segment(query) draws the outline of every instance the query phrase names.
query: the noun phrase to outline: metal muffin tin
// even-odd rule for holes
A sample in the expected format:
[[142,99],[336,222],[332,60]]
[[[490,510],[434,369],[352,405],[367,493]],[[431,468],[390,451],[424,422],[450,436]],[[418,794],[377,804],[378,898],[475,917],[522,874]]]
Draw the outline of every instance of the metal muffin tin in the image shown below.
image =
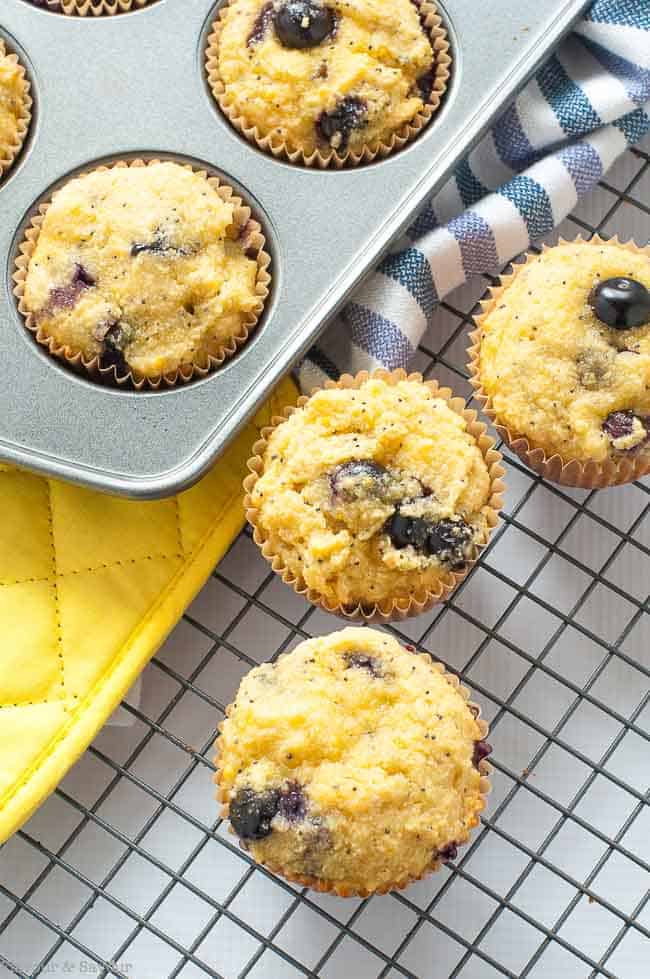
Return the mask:
[[[430,197],[586,6],[586,0],[490,0],[446,0],[438,5],[450,35],[453,59],[452,80],[441,109],[415,143],[381,162],[345,171],[312,171],[275,160],[241,138],[221,114],[207,86],[204,68],[205,41],[219,5],[215,0],[160,0],[137,12],[102,18],[69,18],[31,6],[26,0],[1,0],[0,34],[27,66],[35,102],[31,131],[22,154],[0,186],[0,253],[5,259],[0,299],[0,459],[114,493],[143,498],[170,496],[201,476],[283,376],[315,340],[331,316],[425,200]],[[261,323],[241,352],[205,379],[162,392],[123,391],[93,383],[60,365],[35,343],[24,327],[12,291],[15,256],[30,215],[66,178],[99,162],[139,156],[168,158],[202,164],[231,184],[251,206],[264,227],[272,260],[273,288]]]

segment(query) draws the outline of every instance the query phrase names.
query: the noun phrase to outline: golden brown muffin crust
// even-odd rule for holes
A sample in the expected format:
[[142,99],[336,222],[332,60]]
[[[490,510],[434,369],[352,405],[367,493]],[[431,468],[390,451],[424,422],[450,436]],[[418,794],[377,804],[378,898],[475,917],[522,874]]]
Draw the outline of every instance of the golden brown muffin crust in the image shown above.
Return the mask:
[[256,289],[258,262],[246,254],[246,245],[234,223],[235,204],[223,198],[205,176],[172,162],[155,162],[147,166],[114,167],[98,170],[69,181],[55,195],[47,210],[28,268],[24,286],[24,306],[34,317],[41,331],[72,352],[80,352],[87,361],[98,356],[101,366],[117,365],[122,373],[129,370],[145,376],[160,376],[192,363],[205,367],[211,356],[218,357],[242,332],[244,323],[261,304]]
[[628,276],[650,289],[650,253],[626,248],[617,243],[576,241],[551,248],[516,271],[480,324],[479,380],[499,420],[515,435],[524,435],[533,448],[542,448],[548,456],[557,453],[566,459],[601,462],[619,459],[629,452],[650,453],[650,322],[633,329],[614,329],[598,318],[589,297],[599,282]]
[[270,434],[264,453],[261,475],[250,492],[250,506],[256,510],[255,521],[266,542],[264,551],[278,556],[293,575],[332,604],[367,605],[435,589],[476,555],[476,547],[487,540],[491,485],[487,464],[464,418],[422,381],[406,378],[395,383],[377,376],[356,387],[321,390]]
[[477,758],[485,756],[483,729],[457,687],[431,663],[430,657],[405,650],[394,638],[367,628],[347,628],[329,636],[308,640],[273,664],[256,667],[242,682],[219,743],[219,777],[222,799],[228,804],[231,821],[256,859],[291,877],[311,877],[324,886],[365,893],[403,884],[421,875],[438,861],[453,858],[455,847],[466,840],[484,804]]
[[[378,142],[387,143],[393,135],[420,113],[430,95],[435,66],[432,45],[412,0],[329,0],[325,6],[334,28],[318,44],[305,48],[291,48],[281,41],[275,26],[278,10],[289,5],[277,0],[234,0],[223,11],[218,47],[218,73],[223,84],[229,113],[243,117],[249,127],[257,127],[260,136],[271,135],[276,143],[284,143],[290,152],[300,149],[308,156],[317,149],[334,150],[342,154]],[[308,14],[319,4],[302,0]]]

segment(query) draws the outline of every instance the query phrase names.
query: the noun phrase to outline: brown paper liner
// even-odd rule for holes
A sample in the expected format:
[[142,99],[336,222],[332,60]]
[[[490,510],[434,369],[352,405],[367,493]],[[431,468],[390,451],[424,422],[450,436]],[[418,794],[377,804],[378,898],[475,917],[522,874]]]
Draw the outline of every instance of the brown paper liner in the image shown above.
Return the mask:
[[209,84],[215,99],[224,114],[236,130],[261,149],[277,158],[283,158],[292,163],[321,169],[351,167],[384,158],[416,138],[429,122],[439,107],[447,86],[451,66],[450,45],[436,6],[429,0],[415,0],[423,25],[429,33],[434,55],[435,75],[429,101],[411,121],[404,124],[392,134],[388,142],[376,140],[359,150],[340,153],[334,149],[326,150],[317,148],[309,154],[300,147],[291,147],[274,133],[262,135],[256,125],[250,124],[229,97],[219,75],[218,60],[218,48],[226,7],[235,0],[226,0],[212,26],[206,51],[206,69]]
[[0,38],[0,60],[5,60],[10,63],[18,66],[22,82],[22,94],[20,110],[20,114],[17,120],[17,134],[14,143],[0,147],[0,181],[13,164],[24,144],[31,123],[33,102],[30,92],[31,86],[24,67],[16,54],[8,50],[3,40]]
[[[151,376],[132,371],[119,375],[116,366],[102,367],[98,355],[86,360],[82,353],[66,345],[60,345],[37,324],[36,317],[24,303],[24,287],[29,263],[33,255],[43,221],[51,202],[41,204],[25,233],[25,238],[20,246],[13,278],[15,284],[13,292],[18,299],[18,307],[25,320],[25,325],[39,344],[47,348],[50,353],[78,371],[85,372],[93,378],[111,382],[119,386],[130,385],[138,391],[145,387],[156,390],[162,386],[173,387],[180,381],[186,383],[200,377],[205,377],[243,346],[258,323],[268,296],[271,277],[268,270],[271,260],[270,255],[264,250],[266,242],[260,224],[251,217],[251,211],[227,184],[222,184],[218,178],[188,164],[182,164],[185,168],[205,178],[224,201],[234,204],[233,240],[245,233],[247,243],[246,250],[255,257],[258,267],[256,286],[258,306],[245,317],[241,333],[231,339],[226,347],[216,353],[209,354],[207,366],[196,364],[183,364],[171,373]],[[77,176],[85,176],[92,172],[125,167],[143,167],[166,161],[137,159],[128,161],[120,160],[108,166],[100,166]]]
[[[340,897],[368,897],[374,894],[385,894],[391,891],[403,889],[443,867],[447,861],[435,856],[429,865],[417,876],[410,875],[381,886],[376,889],[360,889],[350,882],[342,881],[333,882],[320,878],[291,874],[280,866],[265,862],[260,863],[270,871],[290,881],[315,891],[332,893]],[[479,705],[470,700],[469,690],[461,683],[458,675],[448,672],[444,664],[434,660],[427,652],[417,652],[416,654],[430,663],[432,669],[444,676],[447,680],[460,694],[475,718],[480,731],[480,740],[485,741],[489,734],[489,725],[481,716],[481,709]],[[479,813],[486,808],[488,796],[492,789],[489,776],[494,769],[484,757],[479,762],[481,806],[467,827],[465,835],[450,842],[459,847],[466,845],[470,839],[471,832],[480,822]],[[221,757],[224,752],[222,743],[224,726],[223,722],[218,726],[219,735],[215,744],[215,764],[217,769],[214,779],[217,789],[217,800],[221,805],[220,817],[226,821],[229,817],[229,804],[226,792],[222,787],[220,764]],[[233,703],[226,708],[226,717],[232,713]],[[230,823],[229,830],[231,835],[238,836]],[[291,655],[285,652],[282,656]]]
[[[475,390],[475,396],[505,444],[532,470],[550,481],[566,486],[593,489],[626,484],[650,473],[650,451],[645,451],[630,457],[600,462],[593,460],[585,461],[567,457],[555,452],[548,456],[543,447],[532,446],[527,437],[521,433],[513,431],[500,420],[490,397],[483,389],[480,377],[480,349],[483,325],[488,315],[495,307],[503,293],[522,269],[537,259],[537,254],[527,253],[524,260],[515,266],[512,273],[500,276],[500,285],[490,288],[488,298],[481,302],[482,312],[473,318],[477,328],[470,333],[471,345],[468,349],[470,381]],[[595,235],[588,241],[579,236],[574,240],[595,245],[614,244],[631,252],[641,252],[650,256],[650,248],[642,248],[631,242],[620,242],[617,236],[607,240]],[[571,244],[560,237],[558,244]],[[543,245],[542,250],[547,251],[549,246]]]
[[50,11],[64,14],[68,16],[110,16],[141,9],[156,2],[156,0],[100,0],[99,4],[94,4],[89,0],[46,0],[46,6]]
[[[501,464],[502,456],[494,447],[495,441],[486,434],[486,425],[477,420],[477,412],[467,408],[464,399],[454,396],[450,388],[440,388],[436,380],[424,381],[420,373],[407,374],[402,368],[391,372],[381,369],[370,374],[364,370],[355,376],[343,374],[338,382],[331,381],[325,382],[324,389],[341,388],[358,388],[369,378],[380,378],[393,385],[404,379],[425,383],[434,395],[444,399],[452,410],[463,417],[467,424],[467,431],[476,441],[486,463],[490,478],[490,494],[485,507],[488,529],[485,539],[478,542],[476,556],[459,571],[450,571],[439,581],[436,591],[423,590],[408,597],[396,598],[366,605],[348,606],[329,602],[323,595],[307,587],[306,583],[286,567],[280,556],[274,553],[264,531],[258,522],[258,511],[252,505],[252,492],[264,469],[263,457],[272,431],[310,399],[302,395],[295,406],[285,407],[283,417],[273,417],[270,426],[261,431],[261,438],[253,447],[253,456],[247,463],[250,473],[244,481],[246,516],[254,531],[254,539],[272,568],[297,594],[326,611],[351,621],[381,622],[398,621],[417,615],[446,600],[475,564],[478,559],[478,553],[487,545],[491,532],[498,524],[503,501],[505,470]],[[321,389],[315,388],[312,395]]]

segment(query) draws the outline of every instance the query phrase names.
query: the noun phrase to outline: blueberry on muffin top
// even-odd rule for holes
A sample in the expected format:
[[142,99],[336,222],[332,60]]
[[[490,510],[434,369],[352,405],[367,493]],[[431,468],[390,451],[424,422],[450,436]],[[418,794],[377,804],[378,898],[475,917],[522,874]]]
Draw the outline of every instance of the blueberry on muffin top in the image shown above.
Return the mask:
[[270,434],[264,456],[262,473],[251,491],[251,503],[269,552],[278,556],[295,577],[331,605],[368,606],[437,590],[474,559],[489,535],[491,481],[486,461],[465,419],[423,382],[408,378],[394,383],[377,376],[356,387],[321,390]]
[[233,828],[253,857],[286,876],[346,893],[367,893],[403,885],[439,863],[454,859],[458,845],[466,841],[483,805],[480,765],[491,749],[484,739],[485,729],[457,687],[426,657],[403,647],[393,638],[372,629],[348,628],[327,636],[306,641],[273,664],[260,665],[244,678],[223,726],[218,746],[218,785]]
[[419,5],[407,0],[282,0],[232,0],[221,12],[216,69],[224,92],[222,104],[231,117],[240,119],[246,130],[255,127],[260,137],[268,137],[274,145],[284,145],[291,151],[301,150],[306,154],[357,151],[369,144],[386,143],[420,114],[431,99],[436,71],[436,59],[428,29],[421,18]]
[[191,365],[208,366],[211,357],[222,357],[262,305],[257,289],[258,262],[247,253],[247,238],[235,221],[236,206],[203,176],[173,162],[158,162],[147,166],[113,167],[73,178],[54,194],[41,226],[24,282],[24,306],[33,316],[40,334],[72,354],[81,353],[87,362],[97,359],[101,367],[114,367],[121,376],[130,372],[152,378]]
[[558,454],[566,460],[605,462],[650,449],[650,254],[614,242],[572,242],[552,247],[515,272],[480,323],[479,380],[498,418],[515,435],[524,435],[533,448],[543,448],[547,456]]

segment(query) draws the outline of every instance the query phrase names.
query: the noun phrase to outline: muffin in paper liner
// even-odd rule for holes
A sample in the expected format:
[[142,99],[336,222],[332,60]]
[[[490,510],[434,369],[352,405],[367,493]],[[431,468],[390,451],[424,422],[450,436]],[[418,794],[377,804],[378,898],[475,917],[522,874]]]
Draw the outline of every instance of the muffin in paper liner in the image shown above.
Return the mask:
[[[25,281],[29,264],[34,252],[43,221],[51,202],[41,203],[37,213],[32,216],[16,260],[13,278],[15,285],[13,291],[18,300],[18,309],[24,318],[26,327],[34,336],[37,342],[48,350],[50,354],[65,362],[68,366],[97,380],[141,390],[145,387],[155,390],[162,386],[173,387],[180,381],[184,383],[207,376],[244,345],[258,323],[268,297],[271,279],[269,268],[272,259],[265,249],[266,240],[260,224],[251,217],[251,210],[234,192],[231,187],[206,171],[187,164],[177,164],[195,174],[205,178],[223,200],[235,205],[232,240],[243,237],[245,244],[245,253],[256,260],[258,269],[256,283],[257,307],[244,318],[241,332],[218,352],[208,354],[208,365],[184,364],[169,373],[149,376],[132,370],[122,374],[115,365],[101,366],[99,357],[85,358],[81,352],[60,344],[37,324],[35,315],[27,308],[24,298]],[[174,160],[147,159],[119,160],[109,165],[99,166],[74,176],[81,177],[97,171],[104,171],[112,168],[143,167]]]
[[5,174],[9,171],[21,150],[23,146],[29,130],[32,116],[32,106],[33,102],[30,92],[31,86],[24,67],[17,55],[8,49],[4,41],[0,37],[0,62],[16,67],[20,77],[21,95],[19,114],[16,119],[17,127],[16,137],[10,144],[0,145],[0,185]]
[[487,466],[490,480],[489,496],[484,508],[487,522],[486,538],[477,542],[475,558],[467,561],[461,570],[449,570],[438,582],[437,590],[412,593],[408,598],[400,597],[371,604],[344,605],[330,602],[325,596],[307,586],[305,582],[288,569],[280,556],[275,553],[258,519],[258,510],[253,506],[252,497],[253,490],[264,469],[264,456],[271,433],[288,418],[307,403],[309,397],[301,396],[295,406],[286,406],[283,416],[273,418],[270,425],[262,430],[260,439],[253,447],[253,455],[247,463],[250,472],[244,481],[246,517],[253,529],[253,536],[263,555],[277,574],[299,595],[325,611],[339,616],[349,621],[383,622],[398,621],[417,615],[446,600],[472,569],[498,523],[505,487],[501,453],[494,448],[496,442],[486,432],[486,425],[478,420],[476,412],[467,408],[463,398],[454,396],[450,388],[441,388],[435,380],[424,381],[420,373],[408,373],[401,369],[390,371],[379,369],[371,373],[363,371],[354,376],[344,374],[337,382],[328,380],[322,388],[314,388],[310,397],[320,390],[336,388],[358,388],[368,379],[379,378],[392,385],[404,380],[423,382],[434,395],[445,400],[450,408],[467,422],[467,433],[475,440]]
[[[514,265],[512,273],[502,275],[497,286],[490,287],[488,297],[481,302],[482,312],[474,317],[476,327],[470,334],[471,345],[468,349],[470,382],[475,390],[475,396],[503,442],[532,470],[548,480],[561,485],[586,489],[597,489],[630,483],[650,473],[650,452],[603,462],[565,457],[555,451],[549,454],[541,446],[533,446],[524,434],[513,430],[502,422],[494,408],[492,400],[483,388],[480,373],[480,353],[483,325],[487,316],[494,309],[503,293],[521,271],[538,258],[536,253],[527,253],[522,262]],[[650,254],[650,248],[642,248],[631,242],[620,242],[617,236],[606,240],[595,234],[588,241],[579,236],[574,241],[595,246],[613,244],[632,252]],[[573,243],[560,237],[558,244],[564,245]],[[546,252],[552,247],[544,244],[541,251]]]
[[30,3],[56,13],[60,13],[70,16],[110,16],[141,9],[158,1],[156,0],[37,0],[26,0]]
[[322,169],[352,167],[384,158],[416,138],[427,125],[438,109],[447,88],[452,62],[448,38],[435,4],[427,0],[411,0],[418,9],[421,22],[428,35],[433,49],[434,67],[431,92],[423,108],[409,121],[393,132],[387,142],[377,139],[359,149],[341,152],[333,148],[329,150],[317,148],[310,153],[297,145],[290,145],[275,133],[262,134],[256,125],[250,123],[229,96],[219,74],[219,42],[226,10],[232,0],[226,0],[212,26],[206,50],[206,67],[208,82],[214,97],[224,115],[238,132],[265,152],[295,164]]
[[[472,818],[468,820],[465,831],[457,835],[447,846],[433,854],[431,861],[418,875],[406,873],[378,886],[365,888],[350,880],[331,880],[321,877],[293,873],[278,863],[254,859],[271,872],[289,881],[318,892],[326,892],[341,897],[357,897],[364,898],[403,889],[437,871],[449,862],[456,859],[458,849],[470,842],[471,834],[480,821],[480,813],[487,807],[487,798],[492,788],[489,776],[493,769],[487,758],[492,752],[492,747],[487,741],[489,734],[489,725],[481,716],[481,707],[470,699],[470,692],[461,682],[457,675],[448,671],[444,664],[435,660],[428,653],[417,651],[413,645],[403,644],[403,648],[429,665],[431,669],[440,675],[459,693],[475,720],[478,727],[479,739],[475,740],[474,765],[480,775],[479,788],[480,804]],[[224,785],[222,761],[228,749],[225,730],[225,720],[219,724],[214,759],[216,770],[214,781],[217,786],[216,797],[221,806],[220,817],[225,820],[230,819],[230,804],[229,791]],[[226,719],[231,718],[234,708],[234,701],[226,707]],[[230,822],[227,830],[230,834],[240,838]],[[240,847],[246,852],[249,848],[247,843],[240,839]],[[291,656],[290,651],[279,656],[277,662]]]

